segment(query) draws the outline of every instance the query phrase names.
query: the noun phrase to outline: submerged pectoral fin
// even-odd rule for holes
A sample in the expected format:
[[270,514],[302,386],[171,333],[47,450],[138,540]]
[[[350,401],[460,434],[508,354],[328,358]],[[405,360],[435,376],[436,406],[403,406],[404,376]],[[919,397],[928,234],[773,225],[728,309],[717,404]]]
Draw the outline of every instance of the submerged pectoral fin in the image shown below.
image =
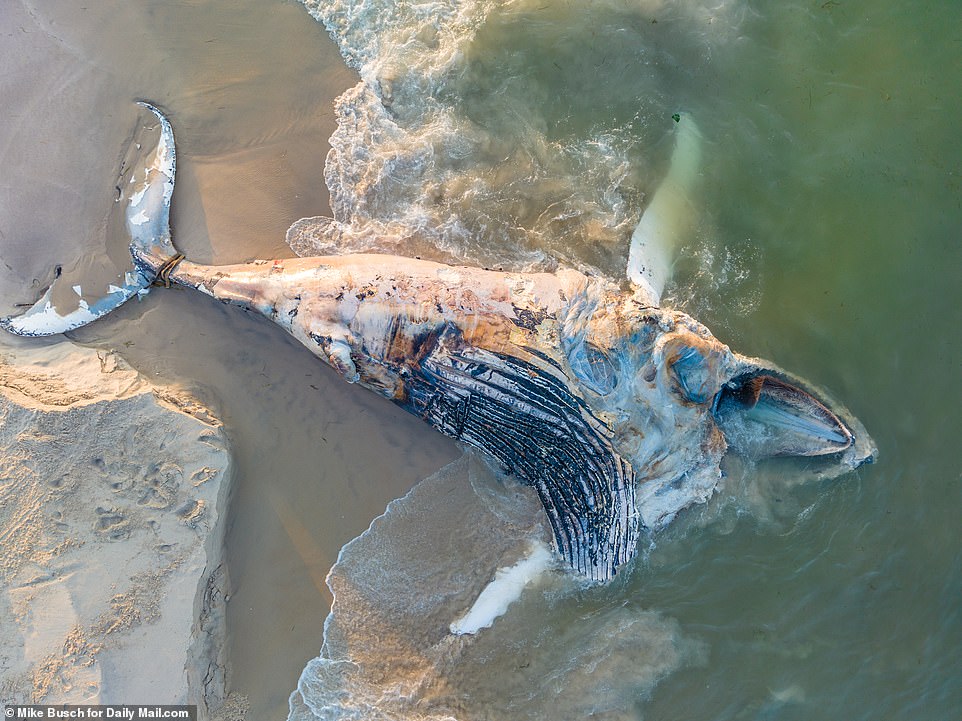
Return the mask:
[[456,330],[442,336],[434,350],[421,361],[419,371],[409,382],[406,405],[436,428],[484,452],[499,463],[504,470],[537,490],[553,531],[558,552],[571,567],[591,579],[604,582],[614,576],[618,568],[634,556],[641,527],[635,503],[635,481],[632,467],[614,451],[607,427],[592,416],[586,405],[571,393],[558,373],[520,359],[460,345]]
[[668,172],[662,183],[655,192],[634,231],[630,242],[627,275],[632,284],[646,292],[654,302],[658,301],[668,279],[676,251],[685,240],[693,224],[693,215],[690,198],[700,170],[702,138],[699,128],[689,113],[675,113],[675,144]]

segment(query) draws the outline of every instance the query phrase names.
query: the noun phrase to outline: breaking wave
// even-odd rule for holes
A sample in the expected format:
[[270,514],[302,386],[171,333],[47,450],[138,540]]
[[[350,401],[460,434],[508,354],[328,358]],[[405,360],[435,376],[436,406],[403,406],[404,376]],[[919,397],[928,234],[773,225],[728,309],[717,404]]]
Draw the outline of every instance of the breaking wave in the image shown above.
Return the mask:
[[569,573],[548,571],[529,583],[505,615],[476,634],[455,635],[449,627],[468,610],[499,569],[513,566],[529,552],[532,541],[547,542],[550,537],[536,495],[528,488],[504,486],[481,462],[465,457],[418,484],[407,496],[390,504],[385,514],[374,521],[368,531],[344,547],[327,581],[336,598],[327,621],[322,654],[307,665],[290,700],[290,721],[342,719],[451,720],[594,718],[636,719],[638,705],[662,678],[684,666],[704,661],[703,644],[683,636],[677,621],[627,602],[615,588],[583,588]]
[[299,255],[352,251],[405,252],[439,260],[524,270],[553,267],[557,263],[623,278],[629,238],[651,189],[664,171],[671,148],[672,113],[697,104],[697,84],[711,79],[711,59],[715,46],[736,31],[737,23],[726,3],[599,0],[589,3],[531,0],[497,3],[486,0],[303,0],[311,13],[326,27],[362,80],[336,101],[337,126],[325,167],[334,218],[303,219],[293,227],[288,240]]

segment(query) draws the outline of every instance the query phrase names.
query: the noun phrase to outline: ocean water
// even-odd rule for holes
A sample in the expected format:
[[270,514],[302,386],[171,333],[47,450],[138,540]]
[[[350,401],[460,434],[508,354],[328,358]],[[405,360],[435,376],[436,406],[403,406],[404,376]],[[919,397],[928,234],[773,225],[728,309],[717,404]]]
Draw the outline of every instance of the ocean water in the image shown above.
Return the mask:
[[629,235],[665,170],[674,112],[690,112],[705,136],[704,169],[690,209],[695,230],[680,252],[667,302],[698,316],[736,349],[768,358],[834,390],[864,422],[879,444],[880,462],[833,481],[812,482],[803,464],[730,465],[724,487],[707,506],[688,511],[608,588],[586,588],[558,573],[530,586],[490,629],[455,638],[446,629],[497,570],[515,563],[521,551],[503,551],[508,531],[487,519],[509,501],[477,490],[499,482],[455,463],[422,483],[343,550],[327,581],[336,595],[320,657],[308,665],[291,700],[290,719],[708,718],[712,719],[955,718],[962,712],[959,430],[962,371],[962,200],[958,132],[962,7],[946,4],[819,2],[642,2],[304,0],[314,17],[325,25],[361,82],[341,96],[325,172],[334,217],[304,220],[289,235],[299,254],[357,250],[409,253],[494,267],[549,268],[562,264],[623,278]]
[[[829,390],[859,417],[880,447],[878,463],[829,482],[811,482],[800,466],[733,467],[713,501],[684,514],[607,588],[586,588],[555,572],[530,585],[491,627],[459,639],[448,632],[499,567],[513,564],[545,529],[531,497],[391,405],[345,386],[269,325],[186,292],[156,293],[73,336],[82,343],[116,349],[152,378],[188,385],[224,417],[237,467],[228,548],[231,686],[250,700],[250,719],[290,718],[953,719],[962,715],[962,478],[958,440],[962,432],[962,144],[958,143],[962,79],[962,6],[954,2],[660,2],[305,2],[190,0],[159,4],[130,0],[78,7],[45,0],[19,0],[0,7],[5,72],[0,75],[0,299],[6,314],[49,279],[49,268],[104,261],[103,225],[123,141],[136,119],[133,98],[151,98],[171,113],[181,155],[174,215],[175,240],[193,259],[226,262],[285,254],[284,230],[299,219],[288,236],[297,252],[379,250],[506,268],[570,266],[622,278],[631,231],[668,165],[673,112],[691,112],[704,137],[702,178],[692,198],[693,234],[680,250],[665,302],[690,312],[736,350],[768,358]],[[350,71],[322,35],[329,29]]]

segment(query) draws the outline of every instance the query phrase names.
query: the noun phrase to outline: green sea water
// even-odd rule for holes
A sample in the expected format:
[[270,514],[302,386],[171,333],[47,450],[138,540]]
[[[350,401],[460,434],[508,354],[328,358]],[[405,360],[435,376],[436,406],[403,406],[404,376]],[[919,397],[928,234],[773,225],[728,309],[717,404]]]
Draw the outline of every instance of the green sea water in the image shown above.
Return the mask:
[[[638,592],[666,608],[712,647],[707,665],[672,677],[654,693],[644,715],[649,718],[776,719],[951,719],[962,714],[962,540],[959,436],[962,431],[962,144],[958,143],[962,77],[962,6],[954,3],[828,3],[757,3],[711,104],[719,119],[705,205],[713,219],[712,238],[696,242],[680,281],[702,320],[724,334],[733,347],[766,356],[832,388],[864,422],[880,448],[878,463],[829,485],[801,490],[805,514],[780,516],[778,498],[761,519],[733,504],[730,524],[690,533],[636,580]],[[711,291],[726,263],[733,263],[735,280]]]
[[962,6],[954,3],[754,3],[715,85],[696,95],[705,115],[712,117],[704,207],[709,219],[678,271],[678,300],[736,348],[773,359],[833,389],[863,421],[880,448],[877,464],[826,485],[800,489],[791,500],[762,487],[759,515],[742,498],[732,501],[727,521],[681,534],[652,555],[652,566],[632,579],[638,598],[666,609],[712,648],[705,667],[687,670],[660,685],[645,708],[645,718],[778,719],[951,719],[962,713],[962,476],[958,438],[962,432],[962,144],[958,143],[962,77]]
[[[596,708],[599,717],[666,719],[951,719],[962,713],[962,550],[960,446],[962,383],[962,144],[958,143],[962,79],[962,6],[953,3],[829,2],[757,3],[510,3],[485,9],[480,25],[452,24],[472,37],[451,61],[442,34],[439,66],[423,60],[416,38],[391,33],[418,17],[372,21],[373,35],[398,43],[393,56],[355,30],[328,24],[344,45],[361,51],[349,56],[388,107],[392,123],[411,148],[431,137],[436,143],[429,159],[390,144],[392,163],[441,188],[433,204],[395,184],[376,181],[379,204],[340,185],[362,140],[383,151],[375,133],[342,138],[341,174],[334,179],[335,216],[355,225],[387,223],[387,213],[456,213],[468,230],[461,239],[448,228],[434,239],[447,252],[527,261],[518,247],[618,276],[624,268],[623,228],[666,166],[671,111],[690,111],[706,138],[701,183],[692,200],[696,231],[680,252],[666,302],[693,314],[736,350],[768,358],[833,391],[863,422],[879,445],[878,463],[830,482],[800,482],[805,470],[797,464],[733,469],[721,491],[708,506],[691,510],[660,537],[625,579],[552,607],[551,628],[602,623],[613,607],[660,613],[678,622],[678,637],[702,649],[656,683],[641,684],[632,711]],[[453,124],[470,148],[454,153],[446,129]],[[629,208],[602,202],[611,186]],[[409,106],[412,86],[431,98]],[[623,174],[607,172],[614,161],[628,168]],[[611,151],[592,155],[585,146]]]

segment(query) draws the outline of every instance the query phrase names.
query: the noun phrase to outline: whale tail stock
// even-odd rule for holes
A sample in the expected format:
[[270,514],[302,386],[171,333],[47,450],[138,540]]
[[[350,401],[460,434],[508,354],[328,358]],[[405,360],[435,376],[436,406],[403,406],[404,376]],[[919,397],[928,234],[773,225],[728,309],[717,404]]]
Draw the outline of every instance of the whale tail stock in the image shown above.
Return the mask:
[[65,304],[58,299],[63,281],[59,274],[39,299],[22,315],[0,318],[0,327],[14,334],[24,336],[44,336],[64,333],[85,325],[105,315],[135,296],[145,294],[153,283],[159,279],[167,283],[167,273],[182,257],[172,245],[169,222],[170,204],[175,180],[176,158],[172,127],[160,110],[147,102],[138,102],[156,117],[158,123],[145,126],[145,130],[159,134],[156,143],[134,143],[132,148],[136,153],[136,160],[127,167],[117,186],[120,193],[117,203],[121,211],[129,240],[133,266],[107,287],[104,294],[92,302],[82,298],[80,286],[73,286],[77,296],[67,294],[72,302]]

